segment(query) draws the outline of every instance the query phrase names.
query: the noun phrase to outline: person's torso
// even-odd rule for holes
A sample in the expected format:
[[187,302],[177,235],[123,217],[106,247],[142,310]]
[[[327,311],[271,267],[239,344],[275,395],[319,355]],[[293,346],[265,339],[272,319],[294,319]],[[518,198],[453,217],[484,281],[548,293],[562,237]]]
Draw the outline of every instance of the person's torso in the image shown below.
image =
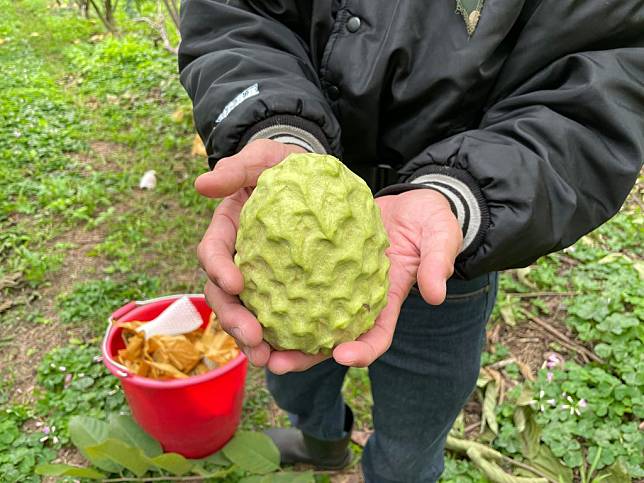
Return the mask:
[[497,0],[478,1],[483,5],[473,35],[469,36],[464,18],[456,9],[457,0],[344,0],[317,0],[309,2],[253,2],[255,6],[287,25],[299,35],[308,48],[310,57],[317,71],[322,88],[342,127],[343,160],[350,165],[355,163],[399,165],[411,159],[432,143],[476,126],[495,95],[509,87],[498,85],[499,75],[509,54],[513,50],[526,12],[525,1]]

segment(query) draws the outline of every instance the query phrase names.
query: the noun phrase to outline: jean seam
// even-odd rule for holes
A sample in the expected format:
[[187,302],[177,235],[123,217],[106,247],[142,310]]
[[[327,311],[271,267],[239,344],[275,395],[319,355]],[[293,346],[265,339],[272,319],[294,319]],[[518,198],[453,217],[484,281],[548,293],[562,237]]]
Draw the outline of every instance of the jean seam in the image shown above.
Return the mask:
[[475,297],[475,296],[489,292],[490,288],[490,285],[487,285],[474,291],[462,294],[449,294],[446,296],[446,300],[461,300]]

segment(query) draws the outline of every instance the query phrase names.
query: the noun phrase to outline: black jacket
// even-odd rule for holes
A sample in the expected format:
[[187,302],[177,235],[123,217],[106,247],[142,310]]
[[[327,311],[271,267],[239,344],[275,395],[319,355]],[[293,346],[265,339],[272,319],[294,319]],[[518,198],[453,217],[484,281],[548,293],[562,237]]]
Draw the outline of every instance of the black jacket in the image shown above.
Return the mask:
[[567,246],[612,216],[620,207],[636,179],[644,158],[644,0],[486,0],[478,13],[456,9],[475,2],[463,0],[185,0],[182,7],[179,61],[181,80],[193,100],[197,129],[205,142],[211,164],[239,150],[247,141],[260,137],[295,143],[314,151],[333,153],[361,175],[367,166],[392,165],[399,178],[379,193],[389,194],[416,187],[430,187],[446,194],[464,230],[465,248],[458,259],[457,272],[466,278],[489,271],[526,265],[545,254]]

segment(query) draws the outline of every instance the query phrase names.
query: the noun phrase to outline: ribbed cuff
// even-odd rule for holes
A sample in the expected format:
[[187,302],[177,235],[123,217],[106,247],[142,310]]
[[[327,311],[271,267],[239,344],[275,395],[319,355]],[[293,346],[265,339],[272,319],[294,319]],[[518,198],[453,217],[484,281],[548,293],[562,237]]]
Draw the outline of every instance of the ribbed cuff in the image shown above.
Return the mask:
[[463,234],[463,244],[461,255],[471,254],[480,244],[489,226],[489,213],[486,201],[475,179],[466,171],[456,168],[432,165],[424,167],[417,171],[404,183],[389,186],[377,193],[377,196],[396,194],[413,189],[426,188],[438,191],[446,197],[461,227]]
[[[267,118],[257,123],[251,127],[245,132],[240,141],[237,148],[237,153],[250,142],[259,139],[269,139],[284,143],[297,145],[312,153],[325,154],[331,152],[331,147],[321,128],[316,123],[295,115],[276,115]],[[210,169],[213,169],[218,159],[211,155],[208,158]]]
[[257,139],[269,139],[289,144],[294,144],[302,147],[308,151],[320,154],[327,154],[330,150],[330,146],[322,130],[316,123],[300,117],[291,115],[277,115],[266,119],[256,124],[247,130],[240,143],[240,146],[244,146],[248,143]]

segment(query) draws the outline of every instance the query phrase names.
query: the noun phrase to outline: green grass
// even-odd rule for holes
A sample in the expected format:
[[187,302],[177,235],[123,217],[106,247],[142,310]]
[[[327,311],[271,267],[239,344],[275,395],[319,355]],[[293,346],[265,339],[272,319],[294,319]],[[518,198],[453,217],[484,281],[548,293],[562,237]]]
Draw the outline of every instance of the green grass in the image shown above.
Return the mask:
[[[103,33],[100,23],[82,18],[74,9],[53,7],[44,0],[0,1],[0,59],[3,69],[0,83],[0,280],[17,279],[0,290],[3,299],[24,302],[0,313],[0,348],[19,343],[37,372],[35,382],[6,360],[0,388],[0,467],[1,481],[40,481],[32,472],[36,464],[51,460],[69,444],[66,425],[70,416],[80,414],[101,417],[126,405],[113,377],[94,359],[107,315],[127,301],[171,293],[201,291],[205,278],[198,270],[194,249],[209,222],[216,201],[202,199],[191,186],[196,175],[206,170],[205,160],[189,155],[194,132],[190,120],[190,102],[179,85],[175,58],[151,41],[149,28],[119,11],[118,20],[124,33],[118,38]],[[517,412],[520,407],[537,425],[531,436],[578,476],[596,460],[599,472],[626,470],[632,479],[644,478],[644,439],[638,427],[644,417],[643,388],[644,293],[641,236],[644,217],[638,205],[632,202],[611,221],[564,253],[548,255],[527,269],[505,273],[490,329],[500,325],[503,336],[484,353],[482,365],[495,367],[504,382],[504,401],[497,395],[487,413],[498,425],[496,433],[486,425],[482,434],[476,429],[467,434],[523,463],[532,464]],[[531,315],[546,319],[602,358],[603,362],[587,362],[557,341],[546,346],[567,361],[555,367],[539,369],[534,382],[526,381],[517,362],[504,363],[515,351],[507,335],[527,328]],[[284,414],[276,409],[263,383],[263,371],[256,369],[249,372],[242,428],[255,430],[288,423]],[[358,430],[372,429],[370,385],[366,369],[350,369],[342,393],[355,411]],[[443,482],[489,481],[464,455],[448,455]],[[88,327],[83,340],[64,337],[62,347],[43,347],[37,336],[39,328],[52,325],[63,334],[70,328]],[[478,422],[489,381],[483,381],[459,428]],[[140,176],[149,169],[157,170],[158,187],[152,192],[137,189]],[[14,390],[36,382],[35,396],[18,404]],[[573,296],[524,296],[539,292],[562,292]],[[81,266],[74,279],[68,274],[75,265]],[[527,395],[533,406],[520,406]]]
[[[181,121],[174,112],[186,112],[188,101],[178,82],[175,57],[153,45],[137,23],[123,38],[103,37],[100,25],[82,18],[75,10],[51,8],[45,0],[18,2],[0,1],[0,61],[3,66],[0,89],[0,277],[15,277],[18,283],[1,289],[2,298],[30,301],[0,314],[2,344],[27,343],[23,350],[37,362],[43,355],[29,347],[29,340],[3,339],[15,327],[33,324],[35,333],[39,324],[56,322],[66,326],[90,326],[88,339],[60,348],[49,347],[38,369],[36,394],[25,407],[13,402],[14,388],[32,381],[16,380],[16,371],[7,366],[0,391],[3,430],[0,439],[0,481],[41,481],[32,471],[37,463],[52,460],[60,449],[69,445],[65,421],[73,414],[103,415],[123,407],[123,396],[114,378],[93,358],[99,354],[97,339],[90,338],[102,333],[107,315],[127,301],[174,292],[193,292],[203,287],[203,280],[173,275],[197,271],[194,248],[209,220],[215,203],[196,197],[191,180],[206,168],[205,161],[188,155],[193,134],[189,115]],[[155,192],[140,192],[137,187],[140,176],[148,169],[156,169],[159,182]],[[81,282],[58,285],[67,276],[65,268],[81,264]],[[44,292],[53,300],[53,312],[32,306]],[[43,429],[32,426],[37,421],[56,429],[55,436],[42,441]],[[74,241],[89,237],[96,241],[79,255],[83,244]],[[99,142],[108,147],[107,153],[92,149]]]

